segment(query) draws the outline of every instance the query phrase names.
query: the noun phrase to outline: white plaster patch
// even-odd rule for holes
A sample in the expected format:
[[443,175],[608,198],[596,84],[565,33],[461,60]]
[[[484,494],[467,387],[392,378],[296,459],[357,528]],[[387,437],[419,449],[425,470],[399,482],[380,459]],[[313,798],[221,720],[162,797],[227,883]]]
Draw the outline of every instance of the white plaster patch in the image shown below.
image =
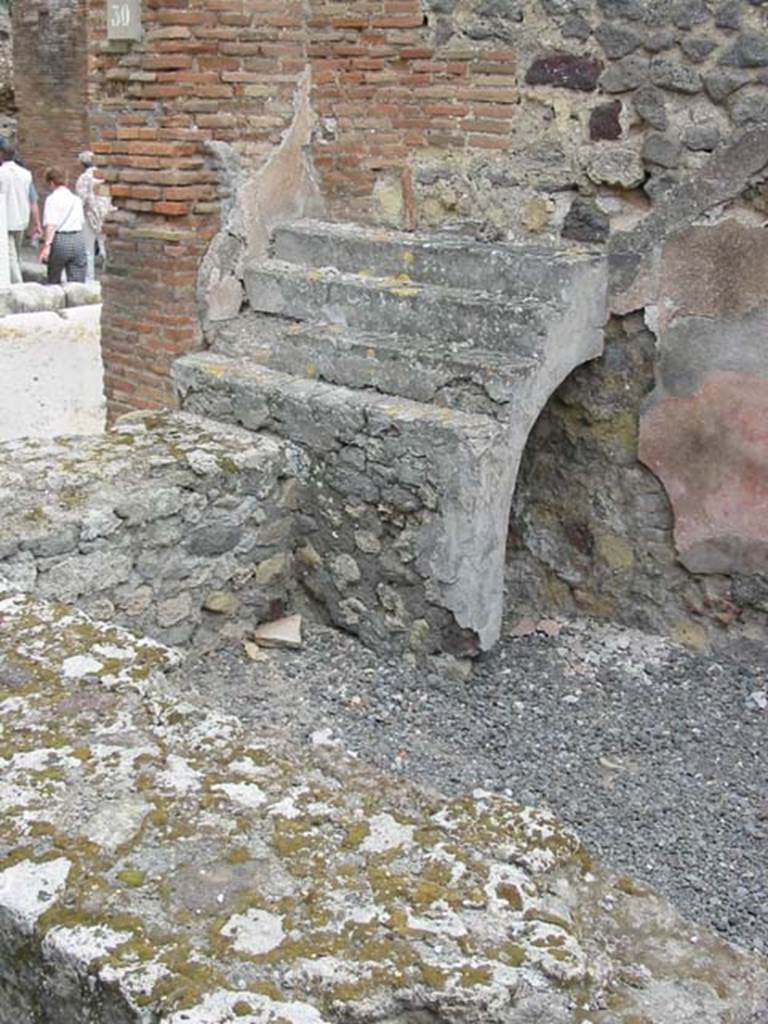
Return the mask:
[[[239,993],[221,990],[208,995],[198,1006],[191,1009],[178,1011],[168,1018],[167,1024],[230,1024],[234,1019],[243,1024],[289,1024],[327,1024],[326,1019],[322,1017],[318,1010],[306,1003],[294,1002],[277,1002],[264,996],[244,991]],[[252,1012],[242,1014],[239,1010],[237,1017],[233,1017],[233,1010],[237,1004],[250,1006]]]
[[0,410],[0,436],[3,440],[16,437],[52,437],[57,435],[98,434],[104,430],[105,414],[102,361],[100,347],[100,304],[65,309],[13,314],[1,318],[0,330],[0,377],[15,384],[13,401],[5,402]]
[[40,795],[33,789],[28,787],[24,787],[10,781],[0,780],[0,810],[7,812],[14,808],[23,807],[26,805],[37,803],[39,807],[41,803]]
[[221,934],[232,939],[235,950],[252,955],[262,955],[270,952],[281,944],[285,937],[282,917],[262,910],[251,909],[244,914],[234,916],[221,928]]
[[[9,716],[17,716],[28,712],[30,705],[28,700],[20,697],[10,697],[0,702],[0,716],[4,717]],[[2,604],[0,604],[0,611],[2,611]]]
[[380,909],[374,905],[368,905],[355,908],[351,911],[345,919],[345,921],[361,924],[368,924],[379,919]]
[[452,938],[460,938],[467,935],[468,931],[464,923],[456,913],[447,908],[437,917],[419,917],[408,914],[408,928],[417,932],[422,932]]
[[113,852],[130,840],[139,832],[146,814],[151,810],[151,806],[140,795],[132,795],[119,800],[109,801],[83,826],[82,835],[105,850]]
[[97,925],[95,926],[78,926],[69,928],[60,926],[52,928],[47,934],[43,942],[43,950],[46,956],[56,955],[86,964],[109,953],[123,943],[133,938],[132,933],[124,931],[116,931],[106,926]]
[[322,982],[325,988],[335,985],[359,981],[370,976],[370,972],[365,963],[350,961],[331,956],[323,956],[318,958],[301,960],[296,967],[289,970],[287,976],[288,983],[301,989],[308,982]]
[[31,931],[39,917],[55,903],[64,887],[71,867],[71,862],[64,857],[38,864],[27,859],[18,863],[0,873],[0,906],[9,911],[21,922],[24,928]]
[[168,788],[181,795],[185,795],[200,788],[201,780],[200,774],[192,768],[187,760],[177,755],[169,754],[166,759],[166,768],[157,776],[158,785],[162,788]]
[[261,778],[272,775],[274,771],[273,767],[262,765],[258,765],[249,758],[245,757],[232,761],[228,766],[230,770],[238,774],[256,778]]
[[381,853],[405,845],[411,845],[413,841],[414,827],[409,825],[401,825],[390,815],[385,813],[371,817],[369,821],[370,832],[360,846],[361,852],[372,853]]
[[99,977],[106,983],[118,983],[121,989],[134,996],[146,996],[150,994],[158,981],[170,974],[169,970],[166,965],[152,960],[152,962],[143,963],[136,967],[122,967],[116,968],[108,964],[99,971]]
[[299,817],[302,812],[296,807],[293,796],[288,796],[268,808],[268,815],[280,816],[290,820]]
[[89,655],[74,655],[64,660],[62,664],[62,674],[65,679],[80,679],[98,673],[102,668],[102,662],[95,658]]
[[262,806],[267,798],[263,790],[257,785],[250,783],[224,783],[212,787],[213,790],[224,792],[232,801],[250,809],[256,809]]
[[133,647],[121,647],[111,644],[96,644],[92,647],[94,652],[104,658],[125,661],[131,660],[135,655],[135,651]]

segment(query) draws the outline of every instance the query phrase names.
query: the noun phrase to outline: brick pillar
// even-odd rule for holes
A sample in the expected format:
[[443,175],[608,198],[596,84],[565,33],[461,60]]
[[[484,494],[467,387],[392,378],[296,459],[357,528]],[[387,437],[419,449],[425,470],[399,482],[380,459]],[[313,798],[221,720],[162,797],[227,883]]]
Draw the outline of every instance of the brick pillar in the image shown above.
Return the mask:
[[201,259],[220,225],[219,180],[204,143],[214,140],[247,147],[255,167],[278,144],[293,115],[294,94],[306,63],[304,0],[146,0],[142,5],[142,40],[127,44],[107,44],[104,0],[87,0],[90,63],[88,80],[90,125],[97,166],[110,187],[118,212],[108,224],[109,267],[103,278],[102,344],[110,418],[130,409],[167,406],[174,400],[168,373],[176,357],[203,344],[195,292]]
[[45,167],[54,164],[61,167],[74,181],[79,169],[77,155],[89,142],[86,90],[87,70],[86,0],[22,0],[12,5],[15,97],[18,108],[17,120],[19,148],[41,190]]

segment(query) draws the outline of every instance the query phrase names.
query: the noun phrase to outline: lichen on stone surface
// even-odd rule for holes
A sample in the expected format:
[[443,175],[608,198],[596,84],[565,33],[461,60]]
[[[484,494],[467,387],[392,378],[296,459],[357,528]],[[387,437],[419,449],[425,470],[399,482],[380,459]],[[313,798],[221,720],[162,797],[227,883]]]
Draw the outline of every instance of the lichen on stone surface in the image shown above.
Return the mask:
[[[102,999],[119,998],[129,1020],[318,1024],[334,1020],[399,1022],[405,1007],[442,1021],[508,1024],[524,1013],[532,992],[545,1001],[552,1020],[575,1020],[589,1008],[598,1024],[608,1020],[599,1009],[610,995],[631,1013],[651,984],[635,992],[623,979],[624,965],[599,938],[608,925],[633,945],[621,915],[654,900],[626,881],[604,879],[571,833],[550,815],[482,791],[449,802],[378,776],[333,748],[287,749],[270,734],[246,735],[238,720],[197,707],[180,697],[167,673],[180,670],[178,655],[163,646],[90,621],[80,613],[7,590],[0,594],[0,662],[8,668],[0,683],[0,808],[0,944],[16,950],[11,959],[15,987],[45,1020],[39,999],[52,998],[72,1016],[112,1024]],[[748,984],[759,992],[757,965],[731,952],[710,971],[724,1007]],[[654,922],[658,941],[670,944],[679,920],[666,909]]]

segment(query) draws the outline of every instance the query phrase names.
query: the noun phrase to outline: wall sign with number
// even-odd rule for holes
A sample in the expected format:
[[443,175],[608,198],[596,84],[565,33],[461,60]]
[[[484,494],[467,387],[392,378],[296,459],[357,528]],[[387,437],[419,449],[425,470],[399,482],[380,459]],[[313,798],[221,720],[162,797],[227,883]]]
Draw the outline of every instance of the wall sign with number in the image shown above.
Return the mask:
[[107,0],[107,35],[109,40],[140,40],[142,35],[141,20],[141,0]]

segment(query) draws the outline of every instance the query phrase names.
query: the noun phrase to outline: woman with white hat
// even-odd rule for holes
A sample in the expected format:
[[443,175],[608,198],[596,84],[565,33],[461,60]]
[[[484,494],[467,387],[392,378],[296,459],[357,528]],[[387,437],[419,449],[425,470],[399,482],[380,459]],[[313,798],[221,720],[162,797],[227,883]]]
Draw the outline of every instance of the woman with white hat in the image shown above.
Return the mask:
[[103,181],[97,178],[93,164],[94,156],[90,150],[80,152],[78,158],[84,169],[76,181],[75,191],[83,203],[84,213],[84,226],[83,230],[87,257],[87,281],[95,280],[95,259],[97,241],[103,266],[106,262],[106,243],[103,224],[112,207],[109,197],[99,192],[105,187]]

